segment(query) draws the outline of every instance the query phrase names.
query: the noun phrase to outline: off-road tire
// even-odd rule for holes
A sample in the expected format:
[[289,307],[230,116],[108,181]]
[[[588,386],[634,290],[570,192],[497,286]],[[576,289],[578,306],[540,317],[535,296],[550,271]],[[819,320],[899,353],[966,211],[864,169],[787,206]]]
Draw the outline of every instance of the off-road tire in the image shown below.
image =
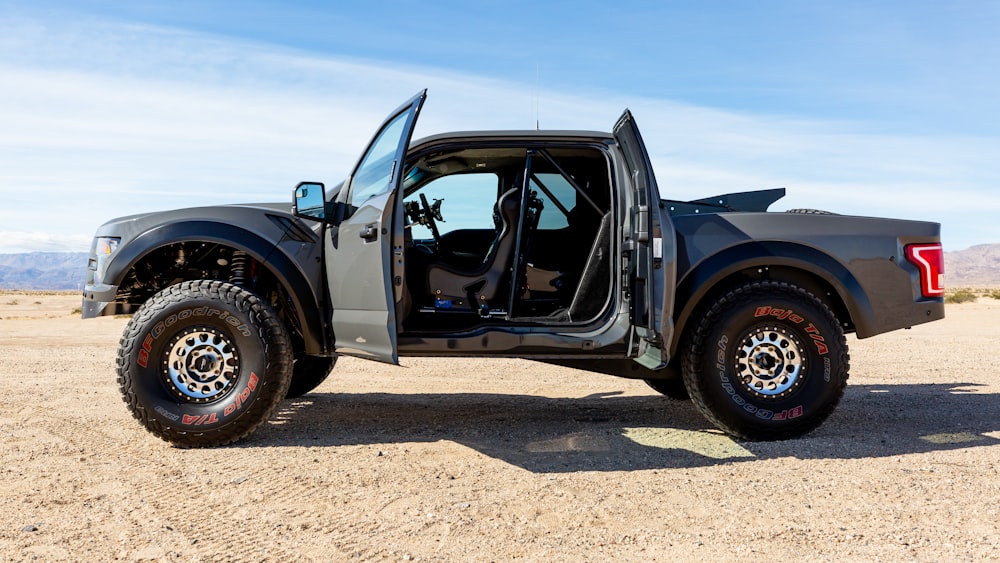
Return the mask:
[[337,356],[331,357],[311,356],[307,355],[294,360],[292,378],[285,397],[290,399],[300,397],[312,391],[327,379],[335,366],[337,360]]
[[184,282],[167,288],[156,294],[139,309],[128,324],[121,339],[117,359],[118,382],[123,399],[132,415],[151,433],[180,447],[203,447],[224,445],[244,438],[271,416],[287,393],[292,371],[292,346],[287,332],[275,311],[256,295],[246,289],[219,281],[198,280]]
[[720,297],[706,309],[684,345],[682,362],[684,382],[695,406],[715,425],[734,437],[752,440],[779,440],[799,437],[817,428],[834,410],[844,392],[848,377],[849,357],[843,330],[829,307],[808,291],[787,283],[763,281],[746,284]]

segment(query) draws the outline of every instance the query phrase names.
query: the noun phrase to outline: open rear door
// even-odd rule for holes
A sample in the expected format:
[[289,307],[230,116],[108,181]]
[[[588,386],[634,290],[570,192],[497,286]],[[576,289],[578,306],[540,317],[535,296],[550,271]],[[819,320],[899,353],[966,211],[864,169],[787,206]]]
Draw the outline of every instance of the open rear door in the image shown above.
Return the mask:
[[401,180],[403,161],[418,115],[426,96],[425,89],[392,112],[379,128],[337,196],[338,213],[326,239],[326,266],[332,310],[332,323],[336,352],[398,364],[396,323],[392,279],[391,245],[394,224],[401,221],[395,205]]
[[646,149],[631,112],[626,110],[615,125],[613,133],[624,155],[630,178],[630,185],[623,185],[621,189],[631,189],[631,194],[628,239],[623,249],[629,258],[630,293],[632,298],[632,321],[635,340],[638,346],[635,361],[651,369],[663,368],[669,361],[669,346],[673,331],[672,313],[676,279],[676,251],[675,232],[668,213],[663,212],[659,191]]

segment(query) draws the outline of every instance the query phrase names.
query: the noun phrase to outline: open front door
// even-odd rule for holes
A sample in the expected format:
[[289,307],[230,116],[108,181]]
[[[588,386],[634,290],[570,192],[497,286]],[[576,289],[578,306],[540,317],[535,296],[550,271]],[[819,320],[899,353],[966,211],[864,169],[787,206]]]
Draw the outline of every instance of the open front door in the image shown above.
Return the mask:
[[426,97],[425,90],[395,110],[380,127],[337,196],[338,215],[326,239],[326,266],[332,309],[332,322],[336,352],[398,364],[391,248],[394,224],[401,224],[401,206],[396,205],[404,158],[419,111]]
[[673,302],[676,279],[676,251],[675,232],[668,213],[663,212],[659,191],[648,155],[632,114],[627,109],[615,125],[613,133],[624,155],[631,185],[622,187],[631,190],[629,223],[631,227],[624,249],[629,258],[630,293],[632,298],[632,324],[638,346],[636,361],[651,369],[663,368],[669,361],[669,345],[673,330]]

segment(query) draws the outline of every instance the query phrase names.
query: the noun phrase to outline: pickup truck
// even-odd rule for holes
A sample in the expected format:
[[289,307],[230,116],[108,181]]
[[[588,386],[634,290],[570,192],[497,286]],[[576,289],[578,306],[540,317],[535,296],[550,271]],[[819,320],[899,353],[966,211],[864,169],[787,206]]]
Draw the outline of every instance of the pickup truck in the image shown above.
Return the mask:
[[244,438],[272,415],[282,400],[310,392],[328,377],[340,354],[396,364],[400,356],[517,357],[646,381],[653,389],[673,398],[688,399],[718,428],[739,439],[774,440],[798,437],[818,427],[835,410],[848,380],[847,332],[863,338],[943,318],[943,255],[937,223],[848,216],[812,210],[766,211],[785,191],[781,189],[729,194],[692,201],[664,199],[633,116],[626,110],[611,131],[478,131],[441,134],[410,142],[426,90],[391,113],[368,144],[347,179],[336,185],[304,181],[294,188],[292,203],[203,207],[123,217],[99,226],[91,249],[82,317],[131,313],[117,356],[117,380],[129,412],[151,433],[180,447],[218,446]]

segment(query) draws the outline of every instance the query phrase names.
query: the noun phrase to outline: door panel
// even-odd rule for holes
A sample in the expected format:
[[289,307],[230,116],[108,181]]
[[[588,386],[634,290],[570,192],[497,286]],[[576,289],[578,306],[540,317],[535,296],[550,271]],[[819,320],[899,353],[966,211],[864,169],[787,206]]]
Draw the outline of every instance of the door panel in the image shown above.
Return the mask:
[[[653,369],[659,369],[669,362],[669,346],[673,331],[673,302],[676,279],[676,248],[675,233],[669,214],[662,212],[660,195],[648,154],[632,115],[627,109],[614,126],[614,135],[624,155],[631,182],[631,233],[626,250],[630,252],[630,279],[633,286],[633,325],[639,337],[638,363]],[[623,181],[621,189],[630,189]]]
[[424,90],[392,112],[374,136],[337,198],[342,215],[328,232],[326,243],[326,266],[332,310],[332,323],[336,352],[398,364],[396,318],[394,304],[392,239],[395,225],[402,226],[402,209],[395,205],[403,160],[418,114],[426,95]]

